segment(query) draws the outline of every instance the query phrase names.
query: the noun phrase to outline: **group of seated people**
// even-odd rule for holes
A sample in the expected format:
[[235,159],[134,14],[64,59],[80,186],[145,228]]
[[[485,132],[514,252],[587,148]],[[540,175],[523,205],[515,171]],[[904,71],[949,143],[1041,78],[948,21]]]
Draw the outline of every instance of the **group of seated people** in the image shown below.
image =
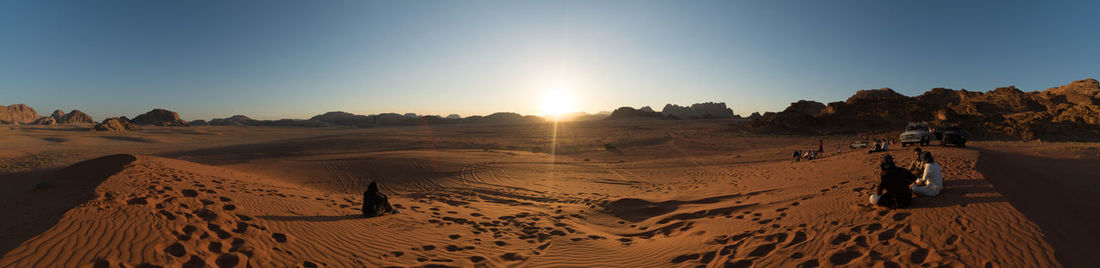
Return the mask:
[[793,162],[797,162],[803,160],[810,160],[819,158],[823,152],[822,150],[807,150],[809,151],[796,150],[793,154]]
[[890,142],[884,139],[879,139],[875,141],[870,148],[869,153],[883,152],[888,151],[888,147]]
[[[870,202],[875,205],[891,208],[903,208],[910,205],[913,193],[925,196],[936,196],[943,190],[943,179],[941,166],[934,159],[930,152],[922,152],[920,148],[915,149],[917,157],[908,169],[899,167],[895,164],[892,156],[888,154],[884,156],[879,166],[881,170],[880,182],[875,189],[875,193],[870,196]],[[920,172],[920,177],[915,176],[911,171]]]

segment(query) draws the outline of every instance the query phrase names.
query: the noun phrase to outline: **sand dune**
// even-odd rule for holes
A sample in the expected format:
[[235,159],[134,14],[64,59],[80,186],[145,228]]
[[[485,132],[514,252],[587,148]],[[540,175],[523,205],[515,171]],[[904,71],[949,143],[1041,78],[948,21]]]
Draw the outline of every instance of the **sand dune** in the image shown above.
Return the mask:
[[[628,127],[577,124],[561,131],[557,156],[517,146],[538,143],[540,129],[510,129],[509,138],[492,138],[495,132],[466,127],[426,129],[414,128],[312,131],[197,127],[219,135],[182,136],[154,128],[140,131],[134,137],[153,141],[104,140],[131,154],[97,157],[67,169],[27,171],[2,176],[5,184],[3,215],[26,215],[5,224],[4,248],[1,267],[163,266],[168,267],[359,267],[396,266],[683,267],[687,266],[774,267],[852,266],[892,267],[926,266],[1051,267],[1089,263],[1077,255],[1057,254],[1047,234],[1012,202],[978,167],[987,165],[983,150],[928,147],[945,166],[946,192],[937,198],[916,197],[913,208],[897,210],[876,209],[865,203],[877,177],[873,167],[881,155],[860,152],[828,153],[824,159],[792,163],[786,158],[790,151],[815,142],[805,138],[732,136],[709,125],[669,123],[644,130]],[[400,213],[377,218],[359,217],[360,194],[368,181],[379,181]],[[270,131],[273,138],[246,141],[253,131]],[[837,136],[826,141],[833,148],[847,139]],[[90,151],[73,155],[87,155],[107,149],[85,145]],[[911,153],[898,151],[894,154],[905,163]],[[39,181],[52,181],[49,187],[32,190]],[[607,143],[617,144],[615,152],[603,147]],[[87,138],[77,135],[62,144]]]

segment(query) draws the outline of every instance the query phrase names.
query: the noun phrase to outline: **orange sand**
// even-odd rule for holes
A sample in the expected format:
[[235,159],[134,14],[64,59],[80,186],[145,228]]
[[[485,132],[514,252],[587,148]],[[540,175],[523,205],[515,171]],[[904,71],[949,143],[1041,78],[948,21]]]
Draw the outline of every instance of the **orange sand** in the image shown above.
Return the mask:
[[[866,197],[877,180],[875,166],[882,154],[835,151],[850,137],[827,137],[825,159],[790,163],[791,150],[816,148],[817,137],[745,136],[729,131],[729,121],[621,122],[569,123],[558,126],[555,141],[551,124],[508,126],[430,126],[369,129],[312,129],[233,127],[149,128],[133,133],[93,133],[46,127],[0,131],[0,163],[6,163],[0,174],[0,214],[7,218],[0,226],[0,267],[92,267],[98,265],[194,267],[369,267],[386,266],[697,267],[801,267],[824,266],[885,267],[931,266],[1026,267],[1095,266],[1097,262],[1070,248],[1089,247],[1097,232],[1080,233],[1084,238],[1059,238],[1043,231],[1081,232],[1081,220],[1096,216],[1094,207],[1043,211],[1041,203],[1019,203],[1020,190],[1005,185],[1022,180],[1011,172],[992,177],[982,168],[1032,170],[1036,168],[1001,158],[983,162],[1018,144],[974,142],[971,149],[928,147],[944,167],[946,191],[936,198],[917,197],[911,209],[887,210],[868,206]],[[368,181],[379,181],[400,213],[370,219],[359,217],[360,195]],[[1031,144],[1054,153],[1078,150],[1077,161],[1062,168],[1083,170],[1097,163],[1096,144]],[[1057,229],[1034,217],[1035,213],[1072,222]],[[913,154],[893,148],[900,163],[908,163]]]

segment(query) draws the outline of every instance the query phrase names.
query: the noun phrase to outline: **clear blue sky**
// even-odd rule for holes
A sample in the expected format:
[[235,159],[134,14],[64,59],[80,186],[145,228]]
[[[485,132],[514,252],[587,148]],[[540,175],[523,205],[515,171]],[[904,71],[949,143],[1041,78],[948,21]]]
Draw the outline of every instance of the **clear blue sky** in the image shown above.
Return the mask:
[[618,107],[723,101],[740,114],[780,110],[798,99],[841,101],[858,89],[889,87],[911,96],[937,86],[982,91],[1011,84],[1025,90],[1040,90],[1100,74],[1100,6],[1097,2],[845,1],[452,1],[0,1],[0,104],[27,103],[44,115],[55,109],[81,109],[99,119],[122,115],[133,116],[157,107],[178,111],[185,119],[206,119],[241,114],[264,119],[301,118],[336,110],[365,114],[387,112],[472,115],[503,111],[538,114],[539,93],[559,83],[573,88],[583,112],[607,111]]

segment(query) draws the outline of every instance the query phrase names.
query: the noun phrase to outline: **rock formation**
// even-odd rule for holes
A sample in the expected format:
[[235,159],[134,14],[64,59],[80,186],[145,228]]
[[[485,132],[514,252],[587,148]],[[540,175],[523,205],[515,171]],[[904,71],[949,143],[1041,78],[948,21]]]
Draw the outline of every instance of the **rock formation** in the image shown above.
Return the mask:
[[208,122],[209,125],[234,126],[256,126],[261,125],[261,121],[255,120],[243,115],[235,115],[228,118],[220,119],[213,119]]
[[647,106],[640,109],[635,109],[631,107],[626,106],[616,109],[605,119],[610,120],[615,120],[633,118],[661,118],[661,114],[656,112],[651,109],[645,109],[649,107]]
[[23,104],[12,104],[14,105],[6,106],[0,105],[0,124],[21,124],[32,123],[40,117],[34,109]]
[[73,110],[67,114],[60,110],[55,110],[50,116],[38,118],[31,124],[46,125],[50,125],[63,124],[67,125],[74,124],[97,124],[92,117],[78,110]]
[[73,110],[61,117],[58,121],[59,124],[96,124],[96,121],[90,116],[78,110]]
[[91,129],[94,131],[124,131],[137,129],[137,127],[128,120],[124,118],[108,118],[101,123],[96,125]]
[[133,118],[132,123],[139,125],[173,126],[191,126],[187,122],[180,119],[178,114],[174,112],[162,109],[155,109]]
[[732,110],[728,108],[724,102],[715,103],[713,102],[708,102],[704,103],[697,103],[687,107],[671,104],[666,104],[661,112],[662,116],[683,119],[714,118],[734,118],[735,116]]
[[752,125],[760,129],[767,129],[798,133],[850,133],[868,131],[899,130],[909,121],[926,121],[942,125],[959,125],[975,136],[981,138],[1003,138],[1065,140],[1097,139],[1100,135],[1100,84],[1094,79],[1086,79],[1041,91],[1024,92],[1014,87],[1003,87],[987,92],[935,88],[915,97],[904,96],[890,89],[861,90],[845,101],[830,103],[823,108],[820,103],[809,101],[796,102],[782,112],[765,114],[762,118],[753,121]]

